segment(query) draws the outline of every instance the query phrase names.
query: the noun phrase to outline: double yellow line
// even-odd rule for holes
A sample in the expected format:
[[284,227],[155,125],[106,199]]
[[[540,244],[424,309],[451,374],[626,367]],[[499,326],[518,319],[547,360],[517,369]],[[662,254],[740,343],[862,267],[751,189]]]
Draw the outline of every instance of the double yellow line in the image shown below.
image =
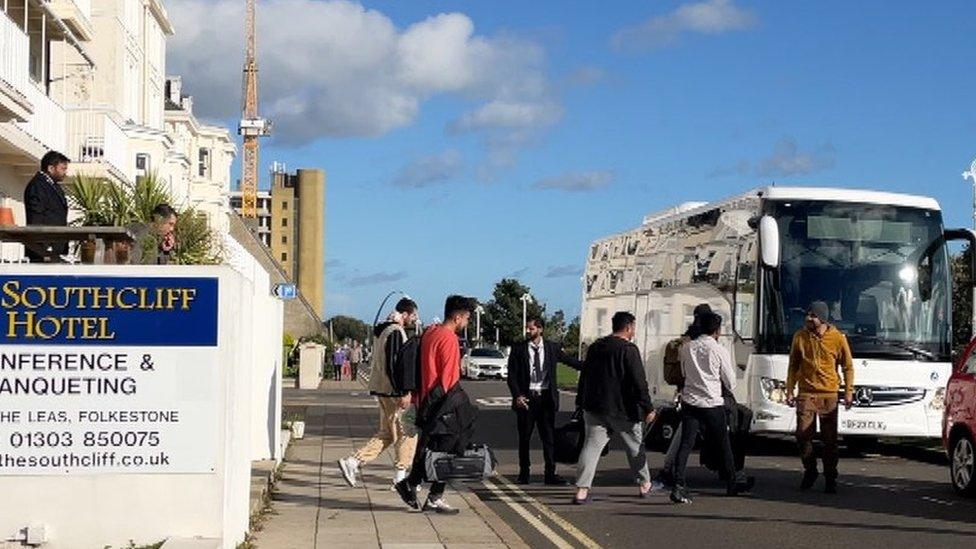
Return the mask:
[[[559,516],[545,505],[526,493],[519,487],[499,474],[491,479],[484,481],[484,485],[494,496],[507,505],[530,525],[560,549],[572,549],[581,546],[587,549],[601,549],[600,545],[566,520]],[[552,529],[535,514],[530,511],[527,506],[531,508],[543,517],[563,531],[577,544],[575,545]],[[517,496],[518,501],[509,494]],[[499,485],[503,486],[507,490],[502,490]]]

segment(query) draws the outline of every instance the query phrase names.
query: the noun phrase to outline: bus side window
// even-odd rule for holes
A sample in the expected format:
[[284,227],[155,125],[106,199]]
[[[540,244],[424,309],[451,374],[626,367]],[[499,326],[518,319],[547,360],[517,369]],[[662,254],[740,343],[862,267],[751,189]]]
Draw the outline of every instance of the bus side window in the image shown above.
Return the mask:
[[734,303],[733,316],[733,328],[738,336],[746,340],[754,338],[754,323],[756,296],[756,247],[751,240],[741,244],[738,250],[735,273]]

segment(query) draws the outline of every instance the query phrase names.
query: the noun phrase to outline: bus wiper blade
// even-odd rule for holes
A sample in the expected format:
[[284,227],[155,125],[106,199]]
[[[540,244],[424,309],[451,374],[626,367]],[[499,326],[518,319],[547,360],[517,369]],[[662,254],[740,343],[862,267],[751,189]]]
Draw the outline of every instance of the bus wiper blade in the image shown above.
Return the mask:
[[853,333],[849,336],[859,338],[863,340],[869,340],[873,341],[907,351],[911,353],[917,357],[921,356],[930,360],[936,360],[936,355],[932,352],[910,344],[905,342],[887,340],[877,336],[872,336],[863,334]]

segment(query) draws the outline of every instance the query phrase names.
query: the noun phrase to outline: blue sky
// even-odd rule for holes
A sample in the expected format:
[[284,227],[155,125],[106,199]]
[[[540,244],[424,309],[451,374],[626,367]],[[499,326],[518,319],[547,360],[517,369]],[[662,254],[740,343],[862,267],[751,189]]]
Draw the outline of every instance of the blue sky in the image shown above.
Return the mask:
[[[391,289],[405,290],[419,301],[426,319],[436,314],[449,292],[488,298],[495,280],[517,274],[549,308],[576,315],[580,307],[579,271],[591,240],[638,225],[643,214],[685,201],[717,199],[768,183],[829,185],[934,195],[943,206],[947,225],[971,225],[971,186],[959,176],[976,156],[976,114],[972,107],[976,85],[973,2],[799,2],[727,0],[596,3],[381,1],[360,4],[309,0],[269,0],[258,14],[264,25],[287,25],[288,16],[321,17],[321,35],[359,33],[344,44],[293,51],[271,26],[262,39],[262,100],[280,133],[262,149],[262,165],[278,159],[290,167],[322,167],[328,172],[326,314],[349,314],[371,320],[379,301]],[[180,33],[194,7],[214,0],[178,0],[170,8],[178,27],[170,66],[190,75],[186,82],[204,116],[227,118],[230,112],[205,96],[219,95],[218,76],[194,75],[189,50],[212,38]],[[363,37],[380,33],[396,43],[397,61],[388,63]],[[438,64],[425,57],[440,55],[460,42],[468,53],[459,62]],[[331,60],[343,51],[367,52],[362,63]],[[326,74],[314,82],[303,82],[305,70]],[[353,27],[351,21],[370,20],[377,26]]]

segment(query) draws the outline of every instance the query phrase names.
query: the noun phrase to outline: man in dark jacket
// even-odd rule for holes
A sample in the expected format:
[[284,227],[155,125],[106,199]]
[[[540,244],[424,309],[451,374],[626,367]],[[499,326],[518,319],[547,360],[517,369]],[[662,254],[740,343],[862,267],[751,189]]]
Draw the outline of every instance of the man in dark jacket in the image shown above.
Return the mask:
[[[68,202],[64,191],[61,186],[67,174],[69,159],[64,155],[55,151],[49,151],[42,158],[39,170],[25,188],[24,197],[26,220],[27,225],[54,226],[62,227],[67,225]],[[62,255],[67,253],[67,244],[42,244],[44,248]],[[31,262],[42,262],[45,257],[33,251],[27,249],[26,254]]]
[[655,415],[639,350],[631,341],[635,333],[635,317],[627,312],[617,312],[612,319],[613,334],[598,340],[589,347],[581,376],[581,405],[584,411],[585,441],[578,463],[577,491],[573,501],[576,505],[590,502],[589,492],[602,450],[608,441],[610,431],[619,433],[624,443],[631,469],[639,483],[639,495],[643,497],[650,493],[651,483],[643,441],[645,425],[653,421]]
[[555,417],[559,407],[559,393],[556,383],[556,369],[560,362],[579,370],[583,364],[577,359],[566,354],[558,343],[543,340],[543,335],[545,324],[541,317],[535,316],[528,319],[526,325],[527,341],[514,345],[508,358],[508,377],[507,382],[513,401],[513,408],[516,412],[519,446],[519,484],[528,484],[530,475],[530,443],[533,430],[537,426],[542,444],[545,467],[545,485],[565,485],[566,481],[555,472],[555,462],[553,454],[553,442],[555,427]]

